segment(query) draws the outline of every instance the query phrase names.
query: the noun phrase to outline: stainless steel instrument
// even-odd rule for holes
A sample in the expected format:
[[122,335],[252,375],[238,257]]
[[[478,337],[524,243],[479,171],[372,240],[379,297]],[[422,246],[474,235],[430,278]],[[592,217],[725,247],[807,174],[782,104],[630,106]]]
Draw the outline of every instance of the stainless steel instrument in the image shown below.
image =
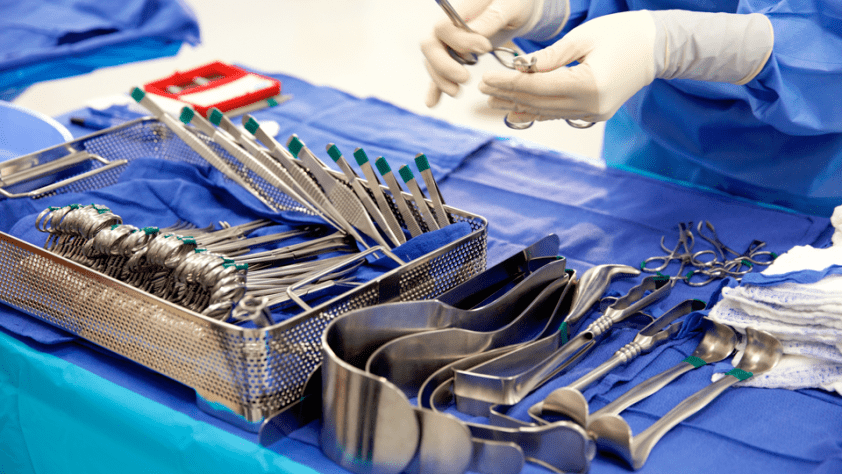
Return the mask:
[[[117,353],[196,390],[199,407],[251,431],[258,431],[265,420],[299,399],[309,376],[323,360],[319,340],[326,325],[340,314],[380,303],[433,298],[485,269],[487,223],[484,218],[445,205],[450,220],[469,224],[472,232],[450,244],[282,322],[263,328],[250,328],[222,322],[178,306],[94,270],[6,234],[0,234],[0,298],[2,302]],[[66,156],[67,145],[77,151],[91,153],[113,162],[116,158],[131,163],[136,159],[158,158],[205,166],[207,161],[168,126],[153,118],[136,120],[19,158],[21,163],[48,163]],[[277,209],[310,213],[305,207],[247,169],[233,163],[237,161],[203,134],[184,129],[185,134],[213,149],[215,155]],[[50,191],[58,194],[96,189],[116,183],[125,165],[67,183]],[[175,119],[177,129],[185,126]]]
[[[486,327],[490,326],[490,330],[472,330],[459,327],[452,327],[407,335],[385,343],[372,353],[365,366],[366,371],[386,378],[409,395],[414,395],[423,380],[442,365],[471,355],[475,353],[529,341],[537,337],[550,325],[554,325],[556,311],[560,306],[569,282],[569,275],[564,272],[565,261],[559,260],[544,267],[532,276],[551,275],[551,281],[545,286],[539,286],[541,292],[534,296],[525,295],[513,300],[530,302],[528,306],[518,313],[503,310],[493,303],[476,311],[489,308],[482,317],[467,321],[476,327],[478,323]],[[507,294],[500,299],[512,300]]]
[[604,415],[618,414],[630,406],[653,394],[680,376],[689,371],[707,364],[718,362],[732,355],[737,343],[737,337],[735,333],[730,327],[705,319],[703,324],[704,336],[697,347],[690,356],[675,366],[634,386],[633,388],[591,415],[592,420]]
[[770,334],[751,328],[746,329],[747,342],[745,350],[736,368],[730,371],[722,378],[705,387],[683,401],[644,431],[634,436],[627,423],[617,415],[607,415],[594,419],[589,425],[589,430],[596,434],[598,447],[616,454],[625,460],[635,469],[641,469],[657,442],[671,429],[687,418],[705,407],[726,389],[738,382],[754,375],[768,371],[776,366],[782,355],[782,347],[780,342]]
[[593,442],[581,428],[572,423],[562,422],[544,427],[511,428],[465,423],[451,416],[412,406],[404,394],[386,378],[375,376],[355,366],[363,357],[345,344],[352,339],[341,330],[348,325],[344,320],[354,318],[354,313],[349,313],[330,324],[322,338],[324,354],[321,446],[325,454],[343,467],[357,473],[441,472],[458,473],[469,469],[484,472],[518,472],[525,459],[566,472],[586,472],[595,452]]
[[599,318],[588,326],[583,332],[562,345],[562,332],[523,346],[503,356],[467,370],[454,372],[454,389],[459,403],[473,403],[480,401],[490,404],[512,405],[580,358],[596,344],[598,338],[612,326],[669,294],[670,288],[666,278],[649,277],[637,286],[631,289],[627,295],[619,299]]
[[698,300],[688,300],[679,304],[662,315],[640,331],[630,343],[623,346],[609,359],[567,386],[554,390],[543,401],[531,406],[528,412],[533,419],[540,423],[547,423],[549,418],[557,416],[568,417],[582,426],[587,428],[587,404],[581,392],[586,388],[620,365],[627,363],[644,352],[648,352],[654,347],[670,338],[681,329],[682,323],[673,321],[692,312],[701,310],[705,308],[705,303]]

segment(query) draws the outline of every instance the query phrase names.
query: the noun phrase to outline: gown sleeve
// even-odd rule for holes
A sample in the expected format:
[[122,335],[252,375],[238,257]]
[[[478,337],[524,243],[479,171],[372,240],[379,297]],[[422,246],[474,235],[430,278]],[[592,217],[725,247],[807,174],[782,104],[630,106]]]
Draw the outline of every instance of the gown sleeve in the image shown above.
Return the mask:
[[748,102],[756,118],[782,132],[793,136],[816,135],[842,132],[842,3],[834,1],[783,1],[745,0],[740,2],[738,13],[760,13],[766,15],[772,23],[775,38],[772,54],[763,69],[752,81],[745,85]]

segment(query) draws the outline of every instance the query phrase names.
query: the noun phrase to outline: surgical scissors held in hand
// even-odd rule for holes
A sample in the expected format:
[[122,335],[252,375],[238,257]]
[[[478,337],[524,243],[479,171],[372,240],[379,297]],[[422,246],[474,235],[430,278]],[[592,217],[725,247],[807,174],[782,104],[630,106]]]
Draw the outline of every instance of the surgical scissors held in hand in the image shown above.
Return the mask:
[[[523,73],[530,73],[537,72],[535,58],[528,62],[513,49],[504,47],[496,47],[490,52],[500,64],[509,69],[516,70]],[[435,0],[450,19],[454,25],[468,32],[475,33],[455,9],[448,0]],[[444,45],[448,53],[456,62],[465,65],[474,65],[479,61],[476,54],[463,55],[455,51],[450,46]],[[512,122],[507,119],[509,114],[505,114],[504,121],[507,127],[517,130],[523,130],[531,127],[535,122]],[[594,122],[575,121],[567,118],[566,122],[573,128],[584,129],[594,126]]]

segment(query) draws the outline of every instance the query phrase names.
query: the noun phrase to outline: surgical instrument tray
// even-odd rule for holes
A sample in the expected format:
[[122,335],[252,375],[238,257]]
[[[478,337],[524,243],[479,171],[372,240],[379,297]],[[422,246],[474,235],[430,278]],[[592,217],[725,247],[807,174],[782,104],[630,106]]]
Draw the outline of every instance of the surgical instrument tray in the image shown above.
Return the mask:
[[[264,420],[299,398],[308,377],[322,360],[320,336],[329,322],[342,313],[384,302],[429,299],[483,271],[486,265],[486,219],[446,205],[449,221],[468,223],[472,232],[453,242],[287,320],[265,328],[247,328],[215,320],[180,307],[14,237],[0,233],[0,301],[130,359],[196,390],[199,407],[249,430],[257,431]],[[153,118],[142,118],[4,163],[4,167],[24,163],[43,163],[63,157],[67,149],[98,155],[112,163],[153,157],[199,165],[205,161],[166,126]],[[309,210],[246,168],[234,167],[263,199],[279,209],[294,210],[308,214]],[[84,177],[49,192],[57,194],[94,190],[116,183],[126,166],[117,166],[101,173]],[[199,132],[194,135],[224,159],[234,162],[235,158]],[[405,194],[406,203],[413,203],[412,196]],[[92,171],[88,166],[78,172]]]

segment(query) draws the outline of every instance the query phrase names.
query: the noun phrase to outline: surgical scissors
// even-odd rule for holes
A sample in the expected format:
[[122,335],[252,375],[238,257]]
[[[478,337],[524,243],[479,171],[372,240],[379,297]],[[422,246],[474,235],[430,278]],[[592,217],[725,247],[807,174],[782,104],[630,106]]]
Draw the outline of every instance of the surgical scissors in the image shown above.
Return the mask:
[[[532,73],[537,72],[535,58],[528,62],[513,49],[504,47],[497,47],[490,52],[500,64],[509,69],[516,70],[523,73]],[[450,19],[454,25],[468,32],[475,33],[455,9],[448,0],[435,0]],[[475,65],[478,61],[477,54],[471,53],[466,56],[456,52],[445,44],[448,54],[457,62],[464,65]],[[511,129],[522,130],[530,128],[535,122],[509,122],[507,113],[504,117],[504,124]],[[579,129],[585,129],[593,126],[595,122],[578,121],[566,119],[567,123],[572,127]]]
[[[509,69],[517,69],[515,61],[519,54],[513,49],[502,47],[498,47],[490,52],[500,64]],[[448,0],[436,0],[436,1],[453,23],[456,26],[470,33],[476,33],[468,25],[451,4]],[[448,52],[452,58],[461,64],[466,65],[473,65],[478,62],[478,58],[476,54],[470,52],[468,56],[461,55],[448,46],[446,46]]]

